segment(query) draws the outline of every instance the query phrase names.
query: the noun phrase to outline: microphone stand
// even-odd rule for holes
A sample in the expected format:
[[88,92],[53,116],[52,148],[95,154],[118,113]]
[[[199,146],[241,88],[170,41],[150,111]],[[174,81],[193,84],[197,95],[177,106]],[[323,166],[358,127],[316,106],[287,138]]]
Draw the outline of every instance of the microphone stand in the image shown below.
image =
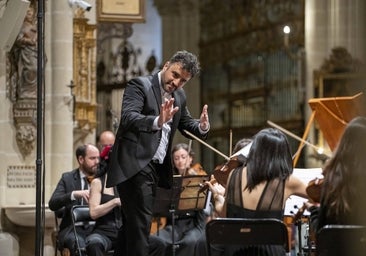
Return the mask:
[[303,252],[302,239],[302,221],[300,217],[297,221],[296,219],[295,225],[297,226],[298,230],[298,245],[299,251],[297,255],[300,256],[304,256]]
[[44,199],[42,195],[43,190],[42,183],[42,171],[43,133],[43,109],[44,111],[43,102],[44,69],[44,10],[45,0],[38,0],[37,15],[38,22],[37,25],[38,36],[37,37],[37,115],[37,149],[36,156],[37,154],[36,165],[36,221],[35,225],[36,229],[35,240],[35,256],[43,255],[44,231],[43,218],[45,209],[44,208]]
[[176,252],[176,249],[177,245],[175,243],[175,231],[174,233],[175,227],[175,209],[174,205],[172,205],[170,210],[172,221],[172,232],[171,230],[172,236],[172,256],[175,256]]

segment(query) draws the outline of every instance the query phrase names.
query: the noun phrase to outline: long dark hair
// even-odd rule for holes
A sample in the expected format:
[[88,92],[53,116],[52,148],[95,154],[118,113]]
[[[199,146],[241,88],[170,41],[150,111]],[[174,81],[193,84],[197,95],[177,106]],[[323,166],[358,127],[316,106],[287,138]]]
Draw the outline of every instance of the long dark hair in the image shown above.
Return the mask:
[[328,161],[323,171],[324,177],[323,190],[321,200],[321,204],[327,207],[326,216],[341,223],[349,218],[357,218],[356,223],[362,220],[364,214],[363,209],[365,208],[363,200],[366,192],[366,157],[365,153],[366,149],[366,117],[356,117],[348,123],[341,138],[332,158]]
[[266,128],[257,133],[254,137],[252,145],[248,155],[247,166],[247,188],[251,191],[255,186],[264,181],[269,181],[278,178],[284,180],[292,173],[293,169],[292,158],[288,141],[285,135],[279,130],[272,128]]

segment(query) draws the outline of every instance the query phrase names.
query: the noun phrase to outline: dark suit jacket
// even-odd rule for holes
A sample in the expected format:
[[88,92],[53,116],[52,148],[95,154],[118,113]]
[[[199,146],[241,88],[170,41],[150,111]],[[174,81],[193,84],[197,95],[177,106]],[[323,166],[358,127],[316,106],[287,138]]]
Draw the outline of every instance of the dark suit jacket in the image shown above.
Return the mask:
[[[135,78],[128,82],[123,98],[121,119],[114,146],[113,146],[108,173],[107,186],[114,186],[132,177],[149,164],[157,149],[162,135],[162,130],[153,130],[153,123],[155,118],[159,115],[162,102],[161,91],[158,79],[158,74],[151,76]],[[174,115],[171,130],[167,152],[162,168],[158,169],[159,181],[159,186],[166,187],[170,187],[172,180],[171,146],[174,135],[177,129],[185,136],[190,137],[182,131],[187,130],[200,138],[205,139],[207,135],[202,135],[199,131],[199,120],[192,118],[186,106],[186,96],[183,89],[179,89],[172,94],[175,100],[174,105],[179,107],[179,111]]]
[[72,201],[71,196],[72,191],[77,190],[81,190],[81,180],[80,176],[79,169],[74,169],[74,170],[62,174],[62,176],[58,184],[49,201],[49,206],[50,210],[57,212],[62,210],[62,220],[60,224],[60,231],[68,227],[72,227],[71,211],[72,205],[81,205],[81,200],[79,199]]

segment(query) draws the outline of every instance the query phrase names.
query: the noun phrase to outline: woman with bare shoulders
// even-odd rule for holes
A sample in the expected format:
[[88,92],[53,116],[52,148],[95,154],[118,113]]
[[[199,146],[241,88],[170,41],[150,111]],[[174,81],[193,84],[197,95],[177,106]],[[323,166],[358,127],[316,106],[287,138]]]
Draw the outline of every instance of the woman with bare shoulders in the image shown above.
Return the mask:
[[[212,184],[208,183],[214,196],[216,210],[221,217],[240,218],[275,218],[283,221],[283,215],[286,199],[291,195],[296,195],[307,198],[306,189],[306,185],[300,180],[292,175],[293,170],[292,157],[286,136],[279,130],[271,128],[266,128],[257,133],[254,137],[249,153],[246,165],[237,168],[232,171],[229,176],[225,195],[220,194]],[[241,255],[285,255],[287,251],[281,246],[245,246],[233,247],[231,246],[215,251],[213,255]]]

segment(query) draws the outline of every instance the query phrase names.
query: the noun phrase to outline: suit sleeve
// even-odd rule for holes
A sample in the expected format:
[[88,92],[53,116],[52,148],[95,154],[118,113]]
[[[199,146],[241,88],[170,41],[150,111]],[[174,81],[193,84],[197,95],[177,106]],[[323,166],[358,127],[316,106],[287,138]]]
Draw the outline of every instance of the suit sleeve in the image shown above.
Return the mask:
[[[51,197],[49,201],[49,206],[50,210],[55,211],[56,211],[68,205],[72,204],[71,195],[72,191],[68,191],[67,188],[67,174],[63,174],[62,177],[58,183],[56,188]],[[70,179],[69,182],[70,184]]]
[[[154,120],[159,113],[159,107],[154,96],[151,86],[145,86],[141,80],[136,78],[129,81],[125,90],[122,103],[122,109],[121,124],[124,131],[154,132],[152,129]],[[155,105],[151,104],[155,102]]]

